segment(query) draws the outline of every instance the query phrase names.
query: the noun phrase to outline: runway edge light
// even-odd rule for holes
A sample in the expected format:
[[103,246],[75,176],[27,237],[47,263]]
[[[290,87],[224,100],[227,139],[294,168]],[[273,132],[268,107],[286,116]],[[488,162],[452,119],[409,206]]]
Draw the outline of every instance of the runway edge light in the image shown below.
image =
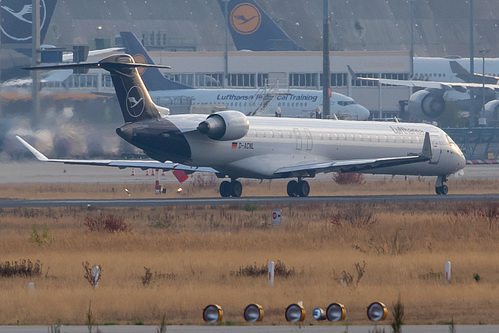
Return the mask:
[[212,323],[221,322],[223,319],[223,310],[220,305],[215,304],[211,304],[207,306],[206,306],[203,311],[203,320],[208,323]]
[[264,316],[264,312],[262,306],[258,304],[250,304],[245,308],[244,313],[244,319],[248,322],[258,322],[262,321]]
[[332,303],[327,307],[326,314],[327,320],[333,322],[340,321],[344,320],[346,317],[346,311],[345,306],[339,303]]
[[318,307],[316,308],[314,308],[312,314],[313,318],[319,321],[321,321],[326,319],[326,313],[322,308]]
[[369,320],[374,321],[378,321],[386,319],[387,315],[387,310],[386,306],[382,303],[380,302],[372,302],[367,309],[367,316]]
[[299,304],[295,303],[297,304],[292,304],[287,307],[285,313],[285,317],[288,322],[301,322],[305,320],[305,318],[306,312],[302,304]]

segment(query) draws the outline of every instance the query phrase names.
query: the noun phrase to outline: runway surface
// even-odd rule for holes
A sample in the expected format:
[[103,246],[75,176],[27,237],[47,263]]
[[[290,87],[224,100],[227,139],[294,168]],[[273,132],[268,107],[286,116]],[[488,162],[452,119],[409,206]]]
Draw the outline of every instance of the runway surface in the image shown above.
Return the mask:
[[[299,326],[290,324],[289,326],[168,326],[167,332],[191,333],[216,333],[220,332],[249,333],[257,332],[262,333],[268,332],[273,333],[302,332],[325,333],[341,333],[345,332],[352,333],[365,333],[374,332],[374,326],[332,326]],[[157,327],[153,326],[99,326],[101,333],[148,333],[157,331]],[[457,333],[497,333],[499,330],[499,326],[491,325],[456,325],[455,328]],[[446,333],[450,332],[449,326],[445,325],[439,325],[437,326],[403,326],[403,333]],[[47,332],[48,326],[4,326],[0,328],[0,333],[32,333]],[[88,332],[87,326],[61,326],[61,332],[74,333]],[[378,325],[379,332],[391,332],[392,330],[390,326]]]
[[201,198],[177,198],[167,199],[163,198],[153,199],[64,199],[30,200],[0,199],[0,208],[30,207],[34,208],[51,207],[77,207],[88,208],[92,207],[96,208],[101,207],[147,207],[170,206],[213,205],[223,205],[252,203],[257,204],[289,204],[332,203],[336,204],[341,203],[383,203],[426,202],[430,203],[441,202],[464,202],[490,200],[499,200],[499,194],[457,195],[450,195],[441,196],[433,195],[401,195],[349,196],[309,197],[305,198],[275,197],[254,197],[232,198],[211,197]]

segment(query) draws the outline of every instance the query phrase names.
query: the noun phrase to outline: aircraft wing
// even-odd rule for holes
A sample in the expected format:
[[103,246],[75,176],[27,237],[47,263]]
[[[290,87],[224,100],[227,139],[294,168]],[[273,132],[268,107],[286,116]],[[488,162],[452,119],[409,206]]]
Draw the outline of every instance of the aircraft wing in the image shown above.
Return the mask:
[[[413,87],[427,88],[432,89],[451,90],[455,90],[460,92],[464,92],[470,89],[482,89],[484,84],[480,83],[454,82],[425,81],[415,80],[400,80],[394,79],[372,78],[365,78],[357,76],[349,66],[347,66],[354,80],[373,81],[383,84],[390,85]],[[499,91],[499,84],[487,84],[487,82],[484,86],[488,89]]]
[[161,162],[150,160],[84,160],[62,159],[52,159],[48,158],[20,137],[16,136],[17,139],[40,161],[79,165],[106,166],[113,167],[117,167],[121,169],[128,168],[154,169],[171,170],[182,170],[190,173],[198,171],[201,172],[209,172],[218,173],[218,171],[209,167],[195,167],[172,162]]
[[373,159],[355,160],[332,161],[330,162],[315,164],[300,165],[281,168],[275,171],[276,174],[289,174],[298,173],[306,171],[311,171],[327,173],[328,172],[337,172],[339,171],[343,173],[354,172],[365,172],[374,169],[396,166],[421,162],[429,161],[430,157],[419,155],[409,156]]
[[274,172],[277,174],[295,174],[299,175],[300,172],[321,172],[325,173],[330,172],[337,172],[339,171],[343,173],[354,172],[363,172],[375,169],[402,165],[429,161],[432,157],[430,137],[429,133],[426,132],[424,141],[421,153],[417,154],[413,154],[406,156],[369,159],[358,159],[327,162],[323,163],[300,165],[285,167],[279,169]]

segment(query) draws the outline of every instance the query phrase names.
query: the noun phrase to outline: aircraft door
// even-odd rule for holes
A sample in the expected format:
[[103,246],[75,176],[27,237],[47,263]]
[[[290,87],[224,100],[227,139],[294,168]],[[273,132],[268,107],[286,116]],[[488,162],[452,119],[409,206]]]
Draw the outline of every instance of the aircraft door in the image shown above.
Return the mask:
[[307,143],[307,150],[312,150],[313,148],[313,138],[311,133],[309,129],[307,128],[305,128],[304,131],[306,135]]
[[298,128],[295,128],[293,129],[296,141],[296,150],[301,150],[302,148],[302,140],[300,132]]
[[438,164],[441,154],[441,147],[440,136],[437,134],[430,134],[431,145],[432,153],[432,157],[430,161],[430,164]]

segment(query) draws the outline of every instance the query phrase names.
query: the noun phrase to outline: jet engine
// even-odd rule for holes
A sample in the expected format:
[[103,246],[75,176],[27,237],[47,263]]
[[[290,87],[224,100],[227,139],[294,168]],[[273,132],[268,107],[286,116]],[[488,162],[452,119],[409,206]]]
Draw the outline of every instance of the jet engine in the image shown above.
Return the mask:
[[497,126],[499,119],[499,100],[495,99],[497,100],[492,100],[485,104],[484,107],[484,115],[487,120],[487,124],[490,126]]
[[409,100],[408,109],[409,113],[419,119],[434,119],[442,115],[445,110],[446,103],[441,93],[427,90],[421,90],[416,92],[411,95]]
[[245,136],[249,129],[249,122],[246,116],[242,113],[238,111],[220,111],[210,115],[202,122],[198,125],[197,129],[200,133],[205,134],[210,138],[214,140],[226,141],[239,139]]

